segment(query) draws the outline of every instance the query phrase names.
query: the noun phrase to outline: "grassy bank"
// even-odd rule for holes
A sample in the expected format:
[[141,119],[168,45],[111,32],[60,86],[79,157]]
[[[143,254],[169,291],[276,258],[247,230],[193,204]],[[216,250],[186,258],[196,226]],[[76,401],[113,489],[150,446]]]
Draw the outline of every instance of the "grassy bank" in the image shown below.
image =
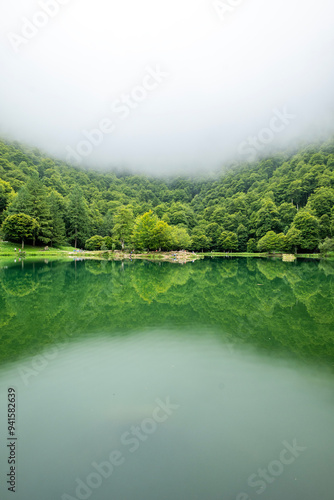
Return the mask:
[[[77,250],[71,246],[67,246],[56,248],[49,247],[49,248],[25,245],[23,252],[17,244],[9,242],[0,242],[0,259],[15,258],[25,257],[25,259],[34,258],[71,258],[100,259],[116,260],[135,259],[142,259],[162,261],[179,262],[183,263],[207,257],[227,257],[266,258],[271,257],[282,258],[282,254],[278,253],[274,254],[270,253],[226,252],[201,252],[195,253],[188,251],[150,252],[146,252],[130,253],[126,251],[99,251]],[[297,258],[320,259],[334,259],[334,251],[326,255],[320,254],[298,254],[294,256]]]
[[[264,257],[266,258],[271,257],[281,258],[285,254],[279,253],[259,253],[237,252],[228,252],[230,253],[222,252],[207,252],[202,254],[205,256],[214,257]],[[321,259],[328,258],[334,258],[334,253],[332,252],[327,255],[322,254],[318,253],[306,254],[292,254],[297,258]]]
[[270,255],[266,253],[258,253],[238,252],[228,252],[230,253],[224,252],[205,252],[201,255],[209,257],[267,257]]
[[49,248],[26,245],[22,251],[19,246],[10,242],[0,242],[0,259],[3,260],[23,258],[26,259],[62,259],[74,258],[91,259],[121,260],[130,259],[128,260],[143,259],[184,263],[198,259],[203,258],[205,254],[197,254],[185,251],[157,252],[152,252],[130,253],[126,251],[108,251],[104,250],[97,251],[77,250],[73,247],[69,247]]
[[67,254],[75,249],[72,247],[63,247],[55,248],[49,247],[47,251],[44,247],[40,247],[28,245],[25,245],[24,249],[22,250],[20,245],[10,242],[5,242],[1,241],[0,244],[0,257],[7,256],[16,256],[20,257],[21,255],[28,256],[39,256],[44,257],[45,255],[52,256],[58,256],[63,254]]

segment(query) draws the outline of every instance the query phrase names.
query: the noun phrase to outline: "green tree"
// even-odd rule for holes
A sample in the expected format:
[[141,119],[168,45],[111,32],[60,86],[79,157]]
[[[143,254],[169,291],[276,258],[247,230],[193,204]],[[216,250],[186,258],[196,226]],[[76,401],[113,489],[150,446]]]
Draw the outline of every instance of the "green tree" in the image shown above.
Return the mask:
[[79,187],[75,187],[72,191],[69,197],[69,201],[67,211],[67,222],[68,234],[71,239],[74,243],[76,249],[79,242],[80,245],[84,244],[89,228],[89,216],[86,202],[83,195],[82,191]]
[[334,252],[334,239],[332,238],[327,238],[320,244],[319,245],[319,249],[321,253],[326,255],[327,254],[330,252]]
[[285,234],[284,233],[280,233],[277,235],[278,241],[278,248],[277,246],[278,251],[283,252],[285,252],[287,249],[287,239]]
[[286,232],[289,228],[297,212],[297,210],[295,206],[291,203],[286,202],[281,204],[278,208],[279,220],[280,220],[281,228]]
[[188,233],[186,229],[182,227],[172,227],[172,249],[179,250],[184,249],[188,250],[192,247],[192,243],[191,238]]
[[95,200],[90,203],[88,207],[89,223],[89,230],[90,234],[93,233],[97,234],[98,233],[102,232],[103,227],[103,223],[104,221],[97,204]]
[[22,250],[24,247],[24,242],[28,239],[35,238],[37,233],[39,230],[39,224],[37,220],[28,215],[23,213],[9,215],[4,221],[2,225],[2,230],[8,239],[12,241],[22,241]]
[[300,231],[301,241],[300,245],[303,250],[313,250],[318,247],[319,241],[319,223],[316,217],[310,213],[306,211],[299,211],[295,217],[293,223],[293,227]]
[[258,242],[257,247],[258,251],[261,252],[267,251],[268,252],[272,252],[276,250],[278,245],[278,240],[277,235],[276,233],[272,231],[268,231]]
[[112,237],[108,236],[107,236],[105,237],[104,238],[103,245],[105,246],[107,250],[113,250],[114,244]]
[[101,228],[101,234],[105,235],[106,236],[112,236],[113,232],[114,220],[113,221],[114,217],[113,211],[109,209],[105,215],[103,216],[103,220]]
[[162,249],[167,250],[171,249],[173,242],[172,227],[167,224],[166,222],[162,221],[157,221],[152,233],[152,238],[151,249],[158,249],[160,252]]
[[21,189],[11,205],[8,208],[8,214],[24,213],[37,220],[39,225],[38,233],[33,235],[33,246],[37,238],[42,244],[47,244],[51,241],[53,228],[52,225],[52,220],[47,199],[47,191],[41,180],[35,174],[29,182]]
[[9,182],[4,181],[0,178],[0,213],[4,211],[7,207],[13,200],[15,193],[12,187]]
[[223,231],[220,236],[218,240],[218,246],[219,250],[228,251],[236,251],[238,247],[238,239],[236,233],[229,231]]
[[141,249],[151,249],[155,248],[156,244],[155,239],[155,228],[158,221],[158,217],[150,210],[141,216],[137,217],[135,223],[132,237],[136,248]]
[[51,245],[61,245],[65,242],[66,234],[65,227],[65,223],[61,214],[62,211],[59,199],[60,195],[54,189],[48,197],[48,201],[52,223]]
[[133,212],[131,208],[124,206],[120,206],[113,218],[114,226],[112,232],[114,238],[120,241],[122,249],[123,251],[125,244],[130,244],[130,238],[133,230],[134,224],[134,216]]
[[302,244],[302,238],[301,231],[299,230],[294,226],[289,229],[289,230],[286,235],[287,246],[287,250],[293,250],[296,255],[298,251],[298,248],[300,248]]
[[99,250],[100,250],[102,246],[105,242],[105,240],[102,236],[96,235],[94,235],[85,242],[85,248],[90,251]]
[[313,209],[317,217],[319,218],[324,215],[330,216],[334,203],[334,190],[330,188],[326,187],[319,187],[315,192],[315,193],[310,196],[308,203],[311,209]]
[[240,224],[237,229],[238,246],[238,250],[242,252],[246,251],[247,247],[248,236],[249,234],[248,229],[242,224]]
[[254,238],[250,238],[247,243],[247,252],[250,253],[255,253],[257,250],[257,243],[255,239]]
[[323,239],[332,236],[331,226],[331,222],[330,218],[328,214],[325,214],[320,217],[319,224],[320,224],[319,229],[320,238]]
[[289,183],[286,194],[293,204],[294,202],[297,206],[297,209],[302,199],[303,194],[302,179],[298,179],[294,181],[290,183]]
[[205,235],[204,231],[200,228],[195,228],[192,232],[191,236],[192,244],[192,249],[196,251],[200,251],[209,250],[211,244],[211,240]]
[[212,222],[214,223],[209,223],[205,228],[205,233],[210,239],[212,243],[211,246],[212,248],[216,248],[218,244],[218,240],[222,230],[221,225],[220,227],[218,223]]
[[270,231],[277,231],[281,229],[279,218],[279,213],[275,204],[272,200],[268,199],[263,200],[262,207],[256,214],[255,219],[256,237],[260,238]]

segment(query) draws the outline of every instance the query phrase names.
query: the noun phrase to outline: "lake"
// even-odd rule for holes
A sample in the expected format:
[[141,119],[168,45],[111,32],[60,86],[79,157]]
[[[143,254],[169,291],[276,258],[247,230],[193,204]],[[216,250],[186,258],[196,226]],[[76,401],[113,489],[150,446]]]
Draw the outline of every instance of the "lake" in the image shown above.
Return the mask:
[[[334,264],[327,261],[298,261],[291,263],[267,259],[207,258],[183,265],[165,262],[50,261],[0,263],[1,356],[0,383],[0,499],[33,500],[158,500],[332,500],[334,493],[333,463],[334,445]],[[15,397],[15,433],[10,437],[7,422],[8,389]],[[15,459],[15,494],[8,490],[9,457],[11,452]]]

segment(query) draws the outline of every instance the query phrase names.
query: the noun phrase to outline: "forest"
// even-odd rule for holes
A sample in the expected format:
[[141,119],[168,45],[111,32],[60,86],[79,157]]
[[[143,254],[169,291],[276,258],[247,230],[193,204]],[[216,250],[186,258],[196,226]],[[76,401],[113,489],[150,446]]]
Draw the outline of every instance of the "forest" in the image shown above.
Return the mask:
[[54,247],[66,245],[93,250],[133,249],[137,250],[179,250],[241,252],[290,252],[297,253],[334,251],[334,138],[325,142],[304,145],[297,150],[280,152],[254,162],[245,164],[235,163],[216,176],[160,178],[130,173],[79,168],[49,157],[39,150],[14,142],[0,141],[0,219],[2,239],[15,242]]

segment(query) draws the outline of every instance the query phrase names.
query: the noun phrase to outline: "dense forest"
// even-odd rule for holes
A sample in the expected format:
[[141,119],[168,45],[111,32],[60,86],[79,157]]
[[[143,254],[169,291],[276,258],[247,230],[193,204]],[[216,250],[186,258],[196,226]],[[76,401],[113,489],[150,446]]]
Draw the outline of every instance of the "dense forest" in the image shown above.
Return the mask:
[[295,152],[283,152],[250,164],[236,164],[215,178],[157,178],[139,175],[91,170],[76,168],[56,159],[51,159],[37,149],[24,146],[17,143],[0,142],[0,218],[2,237],[10,241],[20,241],[38,245],[58,246],[69,244],[90,250],[100,249],[173,250],[263,252],[261,251],[312,252],[320,250],[325,252],[334,251],[334,139],[326,142],[307,146]]

